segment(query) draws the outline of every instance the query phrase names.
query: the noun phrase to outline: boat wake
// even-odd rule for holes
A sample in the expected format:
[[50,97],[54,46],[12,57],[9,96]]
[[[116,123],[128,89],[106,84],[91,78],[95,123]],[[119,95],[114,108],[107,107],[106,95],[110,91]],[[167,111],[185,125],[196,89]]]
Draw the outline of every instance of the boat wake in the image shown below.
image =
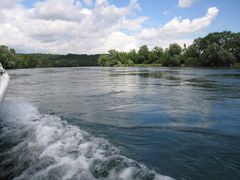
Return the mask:
[[148,168],[144,165],[140,163],[121,155],[118,149],[112,145],[106,140],[99,138],[93,136],[75,126],[69,124],[57,116],[39,113],[36,107],[28,103],[23,103],[5,102],[0,105],[0,179],[82,179],[112,179],[172,179],[169,177],[163,176]]

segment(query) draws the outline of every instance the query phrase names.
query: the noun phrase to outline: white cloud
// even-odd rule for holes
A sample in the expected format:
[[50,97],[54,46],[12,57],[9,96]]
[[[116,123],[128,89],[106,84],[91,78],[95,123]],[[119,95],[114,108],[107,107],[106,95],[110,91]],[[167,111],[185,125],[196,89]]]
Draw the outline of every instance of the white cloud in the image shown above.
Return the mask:
[[142,17],[138,17],[134,19],[130,19],[124,18],[121,20],[119,25],[121,25],[119,26],[123,28],[121,29],[125,29],[125,27],[127,27],[126,29],[134,31],[140,30],[142,28],[142,24],[150,18],[143,16]]
[[212,7],[210,8],[209,8],[205,16],[200,18],[193,19],[192,21],[189,19],[181,19],[181,17],[176,17],[162,27],[162,31],[164,31],[167,33],[188,33],[197,31],[206,27],[210,25],[217,15],[219,11],[216,7]]
[[17,3],[21,1],[19,0],[0,0],[0,8],[9,8],[16,4]]
[[114,32],[108,36],[106,40],[104,45],[108,48],[106,49],[113,49],[121,51],[121,50],[126,51],[128,51],[132,49],[136,49],[137,47],[137,43],[135,38],[131,36],[125,34],[119,31],[115,32]]
[[198,1],[196,0],[179,0],[178,2],[178,6],[181,8],[187,8],[191,6],[195,1]]
[[37,2],[31,10],[29,10],[29,15],[34,18],[36,18],[48,20],[74,20],[79,18],[80,14],[80,10],[81,8],[79,0],[78,2],[77,0],[75,4],[73,1],[69,0],[49,0],[45,1],[41,1]]
[[62,54],[67,53],[106,53],[109,49],[126,50],[136,48],[144,44],[152,46],[156,45],[165,47],[172,42],[191,42],[191,38],[186,37],[189,33],[196,32],[210,25],[218,13],[218,9],[214,7],[208,9],[206,16],[191,20],[187,19],[175,18],[161,27],[157,28],[144,28],[144,23],[150,18],[143,16],[136,16],[135,13],[141,8],[137,0],[130,0],[128,5],[122,7],[118,7],[110,3],[106,0],[97,0],[93,2],[91,7],[85,6],[78,0],[43,0],[38,2],[31,8],[27,8],[20,5],[17,5],[18,1],[14,1],[8,8],[0,8],[0,42],[18,50],[18,52],[37,52],[58,53]]
[[205,16],[191,20],[189,19],[181,19],[180,17],[176,17],[171,20],[167,23],[161,27],[157,29],[155,28],[143,29],[141,33],[139,34],[138,39],[142,40],[142,44],[149,42],[154,46],[160,44],[164,47],[165,47],[170,43],[174,42],[178,42],[184,44],[183,40],[185,40],[187,44],[193,40],[186,38],[187,35],[197,32],[209,26],[213,21],[217,15],[219,11],[216,7],[212,7],[210,8],[209,8]]

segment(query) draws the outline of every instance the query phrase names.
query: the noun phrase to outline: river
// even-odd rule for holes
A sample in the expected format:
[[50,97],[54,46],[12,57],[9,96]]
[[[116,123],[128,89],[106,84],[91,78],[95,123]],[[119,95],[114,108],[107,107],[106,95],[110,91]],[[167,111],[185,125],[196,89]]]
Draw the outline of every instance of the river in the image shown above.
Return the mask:
[[0,105],[0,179],[140,179],[240,179],[240,69],[171,68],[120,68],[80,67],[78,68],[56,68],[8,70],[11,81],[4,103]]

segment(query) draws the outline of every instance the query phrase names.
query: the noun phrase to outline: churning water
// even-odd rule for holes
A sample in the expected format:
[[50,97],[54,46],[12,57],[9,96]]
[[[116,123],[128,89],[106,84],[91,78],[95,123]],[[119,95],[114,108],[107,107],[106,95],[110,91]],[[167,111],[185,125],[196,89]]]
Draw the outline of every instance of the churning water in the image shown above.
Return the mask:
[[202,69],[140,68],[53,68],[49,69],[10,70],[11,82],[5,102],[0,105],[0,179],[124,179],[240,179],[240,70],[228,69]]

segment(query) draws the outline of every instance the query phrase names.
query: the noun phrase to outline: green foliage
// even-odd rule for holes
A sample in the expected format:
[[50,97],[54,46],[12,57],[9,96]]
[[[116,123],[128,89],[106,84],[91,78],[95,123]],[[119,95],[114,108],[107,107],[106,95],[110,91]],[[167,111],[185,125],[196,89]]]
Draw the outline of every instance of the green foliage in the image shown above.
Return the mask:
[[163,48],[159,47],[154,47],[152,51],[153,57],[153,62],[155,63],[162,64],[163,59],[164,55],[164,51]]
[[180,66],[181,62],[180,60],[180,56],[177,51],[175,51],[176,53],[177,54],[173,53],[173,50],[170,54],[169,50],[170,52],[170,49],[166,49],[164,53],[164,56],[162,65],[165,66],[169,66],[173,67],[176,66]]
[[187,57],[184,59],[185,65],[185,66],[192,67],[196,67],[200,66],[198,58],[194,57]]
[[229,52],[222,47],[215,43],[211,44],[213,45],[209,45],[203,53],[201,57],[201,65],[204,66],[218,67],[222,67],[227,66],[227,67],[234,64],[235,60],[236,60],[233,54]]
[[217,32],[211,33],[204,38],[205,41],[207,41],[207,44],[210,45],[214,43],[215,43],[231,53],[238,59],[238,63],[240,60],[240,33],[233,33],[229,31],[225,31],[223,32]]
[[128,57],[131,61],[132,62],[136,64],[137,57],[138,55],[135,49],[133,50],[132,50],[128,53]]
[[217,32],[211,33],[204,37],[195,39],[192,44],[188,47],[184,44],[184,49],[176,43],[170,44],[168,48],[164,49],[160,47],[154,47],[151,51],[146,44],[141,46],[138,51],[132,50],[129,52],[119,52],[115,50],[110,50],[106,55],[85,55],[69,54],[65,55],[47,54],[16,54],[14,49],[11,49],[5,46],[0,46],[0,61],[5,68],[25,68],[48,67],[64,67],[87,66],[131,66],[138,65],[142,66],[147,65],[179,66],[195,66],[226,67],[240,64],[240,33],[234,33],[227,31],[222,32]]
[[101,66],[107,66],[106,62],[108,61],[108,56],[106,55],[100,55],[98,59],[98,65]]
[[140,47],[138,53],[137,63],[142,64],[140,63],[144,63],[148,64],[150,60],[150,53],[147,45],[144,45]]
[[15,54],[15,50],[9,48],[5,46],[0,46],[0,62],[2,63],[3,67],[8,69],[19,68],[30,68],[51,67],[67,67],[88,66],[97,66],[97,60],[99,56],[100,55],[84,55],[70,54],[64,55],[44,54]]
[[[234,64],[236,62],[240,63],[240,33],[234,33],[227,31],[223,31],[225,32],[216,32],[208,34],[206,37],[202,38],[195,39],[192,45],[187,48],[186,52],[186,56],[187,58],[184,65],[188,65],[192,66],[191,64],[195,62],[194,66],[212,66],[216,67],[225,66],[230,66]],[[195,60],[198,59],[198,61]]]
[[118,66],[133,66],[134,64],[133,60],[132,59],[137,56],[136,55],[134,51],[130,52],[130,54],[123,52],[119,52],[115,50],[110,50],[107,55],[100,55],[98,59],[98,65],[103,66],[111,66],[109,67]]
[[4,68],[6,68],[11,69],[16,67],[16,61],[15,50],[2,45],[1,47],[0,45],[0,61]]
[[50,67],[69,67],[88,66],[97,66],[97,60],[99,56],[100,55],[83,55],[71,54],[63,55],[45,54],[17,54],[17,67],[20,68],[31,68]]
[[181,61],[182,55],[181,56],[182,50],[181,46],[177,45],[179,44],[173,43],[175,44],[171,44],[170,43],[169,48],[165,49],[162,63],[163,66],[170,66],[174,67],[175,66],[179,66],[181,65]]
[[192,44],[187,48],[185,44],[183,49],[180,45],[174,43],[169,45],[169,47],[164,50],[160,47],[154,47],[150,52],[148,46],[144,45],[140,47],[137,53],[134,49],[128,53],[113,51],[115,50],[110,51],[108,56],[99,59],[99,64],[105,66],[128,66],[132,64],[129,61],[135,64],[161,64],[164,66],[191,66],[195,67],[199,66],[222,67],[226,67],[234,65],[236,63],[240,63],[240,33],[234,33],[225,31],[223,32],[219,32],[211,33],[205,37],[195,39]]
[[179,55],[181,54],[182,50],[181,46],[176,43],[172,44],[171,45],[170,43],[168,52],[170,56]]

